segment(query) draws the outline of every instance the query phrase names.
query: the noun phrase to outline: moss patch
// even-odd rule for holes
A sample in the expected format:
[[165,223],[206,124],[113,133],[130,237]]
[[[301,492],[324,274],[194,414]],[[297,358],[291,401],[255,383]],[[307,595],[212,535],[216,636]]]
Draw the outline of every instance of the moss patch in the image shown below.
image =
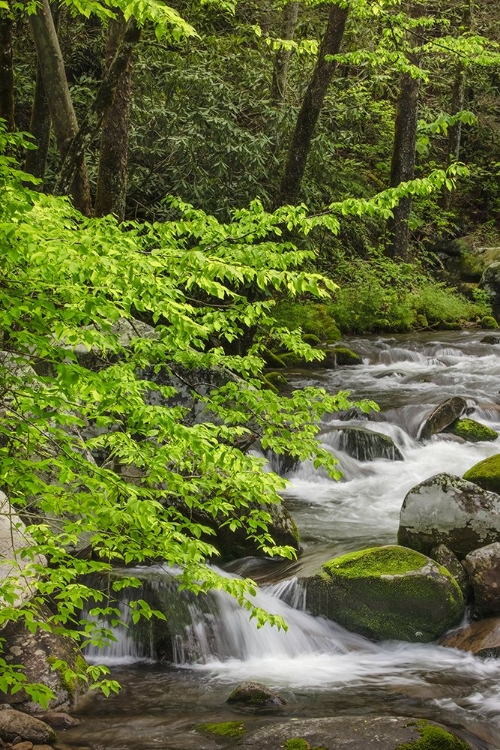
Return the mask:
[[464,479],[474,483],[486,490],[500,494],[500,453],[483,460],[476,464],[463,475]]
[[413,742],[400,744],[396,750],[471,750],[471,746],[451,733],[442,728],[422,720],[415,722],[414,726],[416,727],[420,735],[419,739]]
[[283,746],[283,750],[325,750],[325,748],[317,746],[311,747],[308,741],[302,738],[291,738],[286,740]]
[[427,558],[420,553],[403,547],[395,546],[369,548],[337,557],[329,561],[322,566],[325,571],[334,570],[336,574],[351,578],[370,577],[384,575],[399,575],[422,568],[427,562]]
[[226,722],[204,723],[196,725],[196,729],[201,732],[217,735],[223,737],[233,738],[233,739],[242,737],[246,733],[246,728],[243,722],[237,721],[229,721],[231,722]]
[[362,363],[362,357],[346,347],[336,347],[331,350],[331,354],[335,354],[336,365],[357,365]]
[[499,328],[497,321],[491,316],[486,316],[482,318],[480,322],[481,328],[486,329],[490,329],[494,330]]
[[328,306],[320,303],[303,301],[299,302],[282,301],[275,308],[274,313],[276,321],[291,331],[301,328],[304,333],[314,336],[317,341],[321,341],[327,343],[336,341],[341,338],[341,334],[335,322]]
[[498,438],[498,434],[495,430],[472,419],[468,418],[462,418],[451,424],[447,431],[470,442],[493,441]]

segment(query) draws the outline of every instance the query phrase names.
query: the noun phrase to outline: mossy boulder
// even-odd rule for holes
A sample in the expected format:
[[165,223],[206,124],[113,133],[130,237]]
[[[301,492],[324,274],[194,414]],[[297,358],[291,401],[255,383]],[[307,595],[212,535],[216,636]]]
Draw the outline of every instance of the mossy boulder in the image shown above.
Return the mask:
[[466,417],[457,420],[450,425],[446,430],[448,432],[469,442],[495,441],[498,437],[498,433],[491,428],[474,420]]
[[219,738],[238,739],[244,735],[246,731],[245,724],[241,721],[229,721],[227,722],[214,722],[197,724],[195,728],[199,732],[210,735],[213,735]]
[[500,335],[488,334],[490,335],[485,336],[482,338],[480,343],[482,343],[490,345],[499,345],[500,343]]
[[437,638],[460,621],[464,608],[463,595],[457,583],[447,570],[422,554],[403,547],[393,545],[383,547],[371,548],[337,557],[325,563],[317,574],[305,580],[306,588],[306,605],[313,614],[326,616],[350,630],[375,640],[402,640],[410,642],[428,642]]
[[499,326],[497,322],[494,317],[490,316],[486,316],[482,318],[480,322],[481,328],[494,330],[499,328]]
[[358,354],[350,349],[346,347],[342,347],[336,346],[329,350],[331,356],[335,356],[335,361],[337,366],[344,366],[357,365],[362,364],[362,357]]
[[236,703],[248,705],[255,707],[270,706],[281,706],[286,704],[286,700],[280,696],[277,692],[265,685],[257,682],[247,681],[242,683],[233,690],[228,697],[226,702],[232,704]]
[[441,432],[451,424],[461,417],[467,408],[467,401],[461,397],[456,396],[448,399],[434,408],[423,423],[419,433],[420,440],[429,440],[433,435]]
[[500,540],[500,496],[484,489],[473,483],[452,475],[441,473],[428,479],[411,489],[405,497],[400,514],[400,524],[398,532],[398,543],[428,555],[433,547],[443,543],[461,559],[475,549]]
[[337,341],[341,338],[341,334],[332,315],[328,306],[322,303],[301,301],[303,302],[281,301],[276,306],[274,313],[277,322],[292,331],[301,328],[304,334],[316,337],[317,340],[326,343],[331,343]]
[[464,479],[475,484],[484,489],[500,495],[500,453],[494,455],[479,462],[469,469],[463,476]]
[[366,716],[339,716],[330,718],[308,719],[295,719],[277,724],[269,724],[246,736],[238,742],[237,747],[255,750],[339,750],[343,748],[350,750],[366,750],[370,748],[378,750],[471,750],[471,746],[446,728],[428,721],[403,717],[385,716],[381,717],[365,715]]

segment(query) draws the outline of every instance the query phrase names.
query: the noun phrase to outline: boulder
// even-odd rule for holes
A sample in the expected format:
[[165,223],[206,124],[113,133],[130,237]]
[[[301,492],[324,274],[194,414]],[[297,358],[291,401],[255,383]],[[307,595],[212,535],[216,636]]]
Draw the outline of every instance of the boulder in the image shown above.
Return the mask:
[[238,742],[237,747],[258,750],[367,750],[371,748],[375,750],[424,750],[424,748],[444,750],[470,750],[471,746],[449,730],[426,720],[410,719],[406,717],[345,716],[330,718],[308,719],[294,719],[278,724],[269,724],[246,736]]
[[368,429],[361,427],[333,427],[319,434],[320,439],[329,434],[334,440],[334,447],[346,453],[350,456],[360,461],[371,461],[380,458],[402,461],[405,458],[390,436]]
[[500,495],[500,453],[489,457],[479,462],[469,469],[463,476],[464,480],[471,482],[486,490]]
[[459,396],[455,396],[448,399],[437,406],[424,421],[419,433],[419,439],[424,440],[429,440],[433,435],[441,432],[452,423],[456,420],[460,418],[467,408],[467,400]]
[[53,743],[56,739],[54,731],[49,725],[32,716],[13,709],[5,709],[0,712],[0,739],[6,741],[11,741],[18,737],[25,741],[29,741],[38,744]]
[[400,524],[398,532],[398,543],[416,550],[428,555],[432,548],[443,543],[461,559],[475,549],[500,540],[500,496],[463,479],[442,472],[426,480],[413,488],[405,497],[400,514]]
[[464,563],[474,594],[474,610],[481,617],[487,617],[493,615],[500,615],[500,541],[475,550],[465,557]]
[[447,635],[440,641],[440,645],[447,647],[454,648],[470,652],[477,656],[486,658],[495,657],[500,657],[500,618],[490,618],[474,622]]
[[489,296],[492,307],[495,314],[500,310],[500,260],[495,260],[486,267],[480,279],[480,287],[486,291]]
[[[52,668],[57,659],[66,662],[77,674],[86,668],[86,662],[80,651],[70,638],[40,629],[33,633],[26,628],[22,621],[8,623],[0,632],[1,638],[5,639],[4,650],[4,658],[8,663],[24,665],[24,672],[29,682],[44,684],[52,690],[55,696],[49,703],[49,708],[67,707],[73,703],[77,696],[85,692],[85,685],[70,679],[60,670]],[[0,699],[24,710],[31,711],[39,711],[40,707],[22,690],[14,694],[4,695],[0,690]],[[51,615],[47,610],[41,610],[39,619],[42,624]]]
[[448,432],[469,442],[474,442],[493,441],[498,438],[498,434],[495,430],[472,419],[468,418],[460,418],[451,424],[447,429]]
[[466,600],[471,592],[469,580],[463,565],[453,551],[443,544],[439,544],[431,550],[429,556],[439,564],[447,569],[455,579],[460,587]]
[[255,707],[264,706],[280,706],[286,704],[286,700],[282,698],[279,694],[263,684],[251,681],[247,681],[242,683],[233,690],[227,699],[226,703],[238,703],[250,705]]
[[464,610],[463,595],[457,583],[447,569],[420,553],[398,546],[375,547],[337,557],[325,563],[317,574],[304,580],[306,587],[306,606],[315,615],[321,615],[337,622],[346,628],[374,640],[402,640],[410,642],[428,642],[437,638],[460,621]]
[[496,335],[490,334],[485,336],[481,339],[480,343],[484,343],[490,345],[496,345],[500,344],[500,335]]

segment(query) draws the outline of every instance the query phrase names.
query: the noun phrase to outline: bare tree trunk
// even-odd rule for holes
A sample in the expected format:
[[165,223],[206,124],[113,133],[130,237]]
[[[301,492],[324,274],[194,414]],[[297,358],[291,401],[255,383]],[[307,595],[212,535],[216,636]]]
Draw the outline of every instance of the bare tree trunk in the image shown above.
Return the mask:
[[6,120],[8,130],[13,131],[15,127],[14,104],[14,88],[13,57],[12,38],[13,22],[8,11],[0,11],[0,117]]
[[[390,187],[397,187],[401,182],[405,182],[413,179],[415,174],[417,120],[418,111],[419,80],[406,73],[401,75],[400,91],[397,103],[390,180]],[[393,210],[393,217],[388,224],[389,243],[387,250],[387,255],[407,261],[409,254],[409,228],[408,223],[411,210],[411,197],[406,197],[401,199],[399,203]]]
[[[30,24],[35,44],[39,64],[53,127],[61,157],[65,158],[70,144],[78,131],[78,125],[69,90],[61,50],[49,4],[49,0],[41,0],[36,14],[30,16]],[[79,160],[71,184],[71,194],[76,207],[84,214],[90,215],[91,211],[90,185],[83,156]]]
[[108,109],[112,104],[114,94],[122,75],[128,69],[134,48],[140,37],[140,31],[134,19],[129,19],[118,48],[100,86],[95,99],[80,129],[75,135],[68,148],[64,162],[61,168],[56,191],[63,194],[68,191],[79,163],[82,158],[87,146],[98,131]]
[[[130,55],[123,71],[117,81],[110,105],[103,117],[100,147],[99,168],[95,204],[95,216],[114,214],[120,221],[124,220],[126,204],[128,153],[132,76],[132,48],[130,48]],[[107,45],[107,64],[108,70],[117,52],[126,27],[123,17],[109,22]]]
[[317,62],[312,77],[305,94],[289,148],[286,165],[275,205],[293,204],[297,201],[315,127],[321,111],[327,91],[336,67],[336,62],[326,60],[324,56],[337,54],[340,48],[348,15],[349,8],[332,5],[326,30],[321,43]]
[[50,139],[51,120],[40,67],[38,65],[30,123],[30,132],[34,137],[37,149],[27,151],[25,166],[26,171],[43,180],[45,173],[47,156]]
[[[276,54],[274,64],[271,91],[271,99],[277,106],[281,106],[285,100],[288,76],[288,70],[291,54],[291,50],[281,49]],[[297,24],[299,7],[299,1],[293,0],[285,6],[283,13],[283,23],[281,33],[281,38],[285,40],[293,40],[295,29]]]

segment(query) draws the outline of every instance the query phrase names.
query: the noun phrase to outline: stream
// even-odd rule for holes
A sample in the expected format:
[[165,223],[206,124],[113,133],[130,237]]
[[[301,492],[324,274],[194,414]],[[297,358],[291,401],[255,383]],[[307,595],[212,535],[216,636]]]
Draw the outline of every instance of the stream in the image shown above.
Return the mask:
[[[189,617],[179,628],[171,664],[153,662],[146,642],[138,644],[125,629],[116,633],[117,642],[105,652],[89,652],[88,659],[111,666],[111,676],[122,684],[121,693],[108,699],[91,692],[80,700],[74,713],[82,723],[59,734],[60,748],[111,750],[214,750],[214,740],[195,731],[196,723],[243,720],[249,729],[288,718],[370,714],[429,718],[463,731],[476,748],[500,748],[500,660],[477,658],[468,653],[431,644],[373,643],[325,619],[312,617],[303,610],[303,593],[295,578],[312,573],[329,557],[369,546],[395,543],[402,501],[411,487],[441,471],[459,475],[484,458],[500,452],[500,443],[461,443],[439,435],[425,445],[417,442],[418,430],[435,405],[454,395],[466,397],[472,410],[471,417],[500,431],[500,347],[480,343],[485,331],[459,331],[346,339],[346,345],[363,356],[363,365],[327,370],[292,371],[292,386],[320,385],[329,391],[350,390],[353,399],[370,397],[380,405],[380,412],[367,419],[343,421],[327,416],[322,425],[322,441],[338,456],[344,477],[336,483],[305,461],[286,475],[290,483],[283,498],[298,525],[304,552],[297,561],[275,562],[246,558],[225,566],[226,575],[250,576],[260,584],[256,604],[284,617],[289,627],[287,633],[266,625],[259,630],[235,602],[219,591],[202,603],[186,595],[182,607]],[[391,437],[404,456],[404,462],[381,459],[360,462],[339,450],[337,427],[349,425],[379,431]],[[287,701],[286,706],[251,711],[224,703],[234,686],[247,679],[262,682],[277,690]],[[147,573],[154,588],[172,595],[171,573],[158,566]]]

